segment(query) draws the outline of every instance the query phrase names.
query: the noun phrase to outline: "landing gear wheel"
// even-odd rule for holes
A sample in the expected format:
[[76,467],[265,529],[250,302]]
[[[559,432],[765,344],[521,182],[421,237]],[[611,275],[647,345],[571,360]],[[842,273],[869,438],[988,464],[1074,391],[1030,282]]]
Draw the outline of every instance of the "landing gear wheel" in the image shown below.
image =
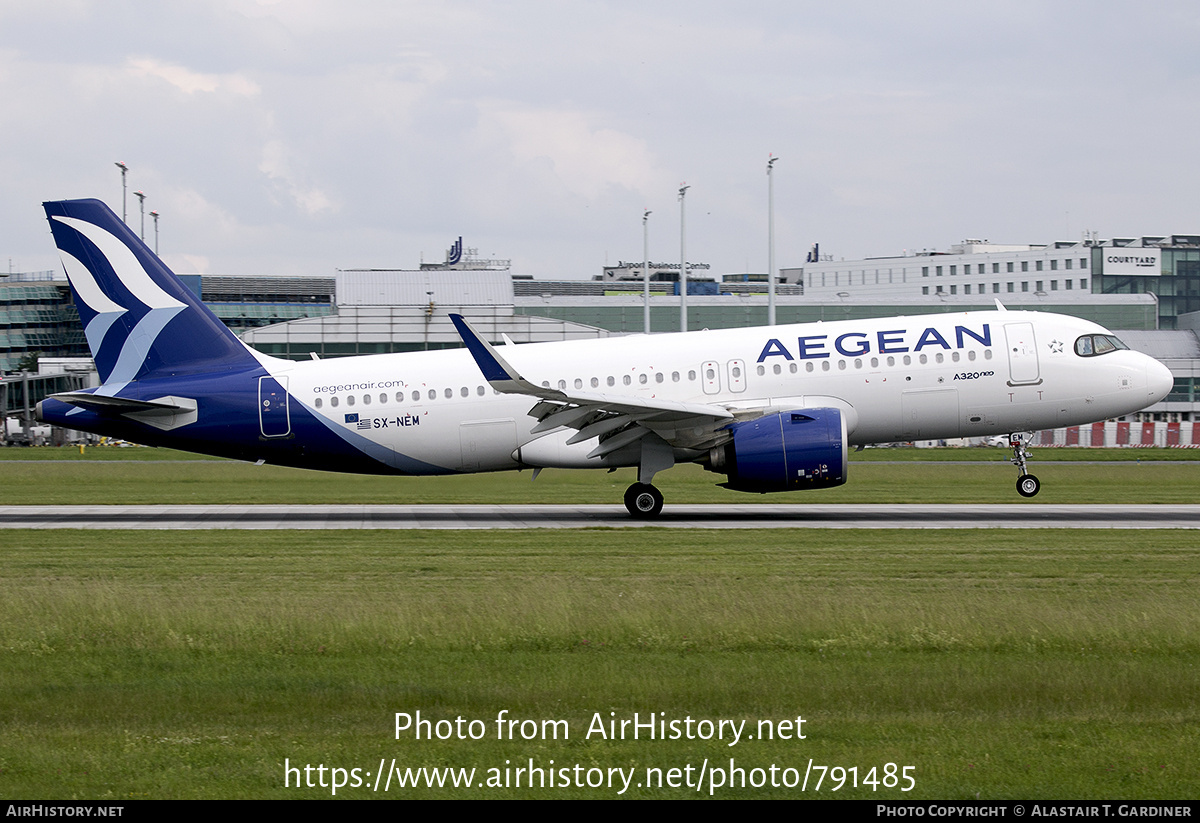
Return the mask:
[[659,515],[663,507],[664,499],[660,491],[651,484],[634,483],[626,491],[624,497],[625,506],[633,517],[643,519],[653,518]]
[[1025,474],[1018,479],[1017,484],[1017,490],[1020,495],[1024,497],[1032,497],[1038,494],[1040,487],[1040,482],[1036,476],[1029,474]]
[[1032,438],[1032,433],[1015,432],[1009,435],[1009,444],[1014,456],[1009,460],[1018,468],[1019,476],[1016,485],[1018,493],[1022,496],[1028,498],[1037,495],[1040,489],[1040,482],[1037,477],[1027,472],[1027,466],[1029,451],[1026,445]]

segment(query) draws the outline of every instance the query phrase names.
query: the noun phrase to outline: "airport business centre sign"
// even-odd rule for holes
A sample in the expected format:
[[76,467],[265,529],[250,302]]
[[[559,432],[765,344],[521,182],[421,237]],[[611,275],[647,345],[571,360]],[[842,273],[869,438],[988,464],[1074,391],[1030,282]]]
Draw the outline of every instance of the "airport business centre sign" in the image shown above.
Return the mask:
[[1161,248],[1105,248],[1103,252],[1102,275],[1121,275],[1156,276],[1161,275]]

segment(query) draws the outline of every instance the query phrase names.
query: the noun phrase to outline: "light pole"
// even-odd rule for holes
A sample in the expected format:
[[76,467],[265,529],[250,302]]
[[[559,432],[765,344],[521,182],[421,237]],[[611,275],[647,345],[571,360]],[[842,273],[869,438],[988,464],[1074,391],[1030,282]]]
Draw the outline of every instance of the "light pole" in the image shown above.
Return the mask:
[[151,211],[149,215],[153,218],[154,226],[154,236],[155,242],[154,249],[156,256],[159,250],[158,247],[159,245],[158,240],[159,236],[158,229],[158,221],[160,214],[156,211]]
[[643,253],[644,304],[644,333],[648,335],[651,331],[649,270],[648,243],[648,218],[652,211],[647,209],[643,215]]
[[127,219],[127,210],[126,206],[127,196],[127,189],[126,178],[128,170],[128,166],[123,162],[118,161],[114,164],[121,170],[122,188],[122,219],[124,223]]
[[776,325],[776,298],[775,275],[773,201],[773,165],[779,159],[770,154],[766,170],[768,181],[768,322],[768,326]]
[[146,195],[140,190],[134,192],[135,196],[139,199],[139,203],[141,216],[141,222],[140,237],[144,242],[145,236],[145,215],[144,202]]
[[681,247],[681,261],[679,277],[680,295],[680,331],[685,333],[688,329],[687,310],[687,288],[688,278],[686,266],[685,198],[686,192],[690,186],[683,184],[679,190],[681,229],[680,237]]

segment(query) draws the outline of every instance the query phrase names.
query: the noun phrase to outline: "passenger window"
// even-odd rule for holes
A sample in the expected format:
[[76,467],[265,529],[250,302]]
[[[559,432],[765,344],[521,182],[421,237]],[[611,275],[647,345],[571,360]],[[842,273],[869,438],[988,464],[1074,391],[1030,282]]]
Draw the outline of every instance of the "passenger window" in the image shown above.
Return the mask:
[[336,408],[339,404],[339,398],[336,396],[332,396],[330,399],[330,403],[331,407],[335,407]]
[[348,395],[346,401],[348,406],[355,406],[355,397],[352,395]]
[[322,400],[320,397],[316,398],[314,402],[314,406],[317,408],[321,408],[322,406]]
[[639,375],[639,383],[643,385],[648,382],[648,375],[644,373]]

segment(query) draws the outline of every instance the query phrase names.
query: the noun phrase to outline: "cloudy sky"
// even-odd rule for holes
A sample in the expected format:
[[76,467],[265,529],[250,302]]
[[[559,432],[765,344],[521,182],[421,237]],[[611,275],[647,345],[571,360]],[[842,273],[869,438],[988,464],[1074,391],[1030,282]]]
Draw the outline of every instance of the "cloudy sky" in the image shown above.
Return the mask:
[[542,278],[589,278],[606,264],[642,257],[642,209],[650,209],[651,258],[679,259],[679,185],[687,182],[688,256],[724,273],[767,269],[767,157],[774,153],[777,263],[799,266],[813,241],[837,259],[946,247],[969,237],[1009,243],[1077,240],[1085,229],[1109,236],[1200,232],[1195,142],[1200,98],[1200,8],[1193,2],[750,2],[573,0],[568,2],[403,2],[399,0],[102,0],[0,0],[0,251],[19,272],[58,266],[39,203],[46,199],[99,197],[121,211],[120,160],[129,165],[130,221],[137,223],[135,189],[161,214],[160,249],[177,272],[228,274],[329,274],[339,267],[415,267],[420,259],[439,260],[457,235],[485,256],[512,258],[514,272]]

